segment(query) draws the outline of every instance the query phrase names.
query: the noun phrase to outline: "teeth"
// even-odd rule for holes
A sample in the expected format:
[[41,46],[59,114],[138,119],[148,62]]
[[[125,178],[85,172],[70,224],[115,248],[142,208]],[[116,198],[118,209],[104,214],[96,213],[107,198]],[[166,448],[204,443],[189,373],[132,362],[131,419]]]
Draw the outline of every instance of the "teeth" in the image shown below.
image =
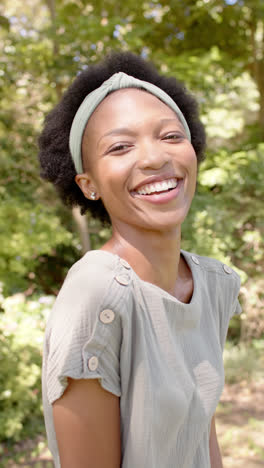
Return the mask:
[[152,192],[153,188],[152,186],[146,186],[145,189],[149,195],[151,192]]
[[141,195],[152,194],[150,193],[166,191],[171,188],[175,188],[176,187],[178,183],[177,179],[173,178],[165,181],[149,184],[146,185],[137,190],[137,193]]

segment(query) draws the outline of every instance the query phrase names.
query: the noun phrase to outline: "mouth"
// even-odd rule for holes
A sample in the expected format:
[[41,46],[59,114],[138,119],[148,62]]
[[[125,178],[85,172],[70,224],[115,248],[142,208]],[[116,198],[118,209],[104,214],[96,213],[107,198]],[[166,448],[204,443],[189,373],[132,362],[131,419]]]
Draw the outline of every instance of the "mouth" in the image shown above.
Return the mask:
[[175,177],[157,182],[149,183],[139,187],[138,189],[132,191],[131,194],[134,197],[144,199],[150,202],[159,203],[165,203],[176,197],[182,185],[184,179],[179,179]]

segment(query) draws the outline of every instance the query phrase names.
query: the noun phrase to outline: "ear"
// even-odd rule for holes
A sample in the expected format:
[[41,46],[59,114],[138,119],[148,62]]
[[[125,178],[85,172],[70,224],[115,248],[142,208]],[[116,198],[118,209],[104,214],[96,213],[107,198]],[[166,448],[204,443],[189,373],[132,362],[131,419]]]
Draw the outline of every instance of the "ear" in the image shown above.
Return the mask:
[[75,181],[83,193],[86,198],[92,200],[97,200],[101,197],[100,196],[97,191],[96,185],[93,181],[91,177],[88,173],[85,173],[81,174],[77,174],[75,177]]

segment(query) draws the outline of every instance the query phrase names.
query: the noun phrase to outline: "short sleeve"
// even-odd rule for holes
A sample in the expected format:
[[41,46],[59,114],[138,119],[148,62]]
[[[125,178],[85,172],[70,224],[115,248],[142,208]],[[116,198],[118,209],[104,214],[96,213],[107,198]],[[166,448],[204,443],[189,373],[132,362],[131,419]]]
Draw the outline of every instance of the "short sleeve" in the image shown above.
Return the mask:
[[222,295],[220,319],[220,340],[223,351],[226,339],[231,318],[240,314],[242,310],[239,301],[238,297],[240,289],[240,277],[233,269],[229,268],[226,276],[224,276],[225,280],[222,284]]
[[235,301],[231,315],[230,319],[231,318],[234,316],[241,314],[242,310],[240,303],[238,299],[238,297]]
[[48,322],[45,337],[43,373],[49,403],[51,404],[62,395],[68,384],[68,377],[75,379],[99,379],[101,386],[117,396],[121,395],[119,363],[120,359],[120,349],[122,338],[122,323],[120,313],[120,295],[116,289],[116,284],[111,271],[101,265],[90,264],[81,269],[74,269],[68,274],[56,300]]
[[240,290],[241,284],[240,276],[233,270],[231,270],[232,272],[232,281],[230,290],[230,294],[232,302],[232,306],[230,309],[229,320],[234,316],[239,315],[242,311],[242,309],[238,298]]

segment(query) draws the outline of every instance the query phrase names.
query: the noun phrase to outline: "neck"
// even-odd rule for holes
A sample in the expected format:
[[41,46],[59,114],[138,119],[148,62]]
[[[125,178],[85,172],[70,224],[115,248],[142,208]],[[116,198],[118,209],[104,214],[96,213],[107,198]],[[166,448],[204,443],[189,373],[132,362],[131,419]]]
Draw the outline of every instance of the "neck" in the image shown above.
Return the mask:
[[184,278],[186,267],[183,262],[180,262],[180,254],[181,228],[179,226],[165,232],[139,231],[132,228],[128,232],[122,233],[122,229],[113,228],[113,234],[111,239],[103,246],[102,250],[106,250],[116,254],[128,261],[132,268],[142,280],[150,282],[165,290],[171,294],[176,296],[176,286],[177,280],[181,274]]

